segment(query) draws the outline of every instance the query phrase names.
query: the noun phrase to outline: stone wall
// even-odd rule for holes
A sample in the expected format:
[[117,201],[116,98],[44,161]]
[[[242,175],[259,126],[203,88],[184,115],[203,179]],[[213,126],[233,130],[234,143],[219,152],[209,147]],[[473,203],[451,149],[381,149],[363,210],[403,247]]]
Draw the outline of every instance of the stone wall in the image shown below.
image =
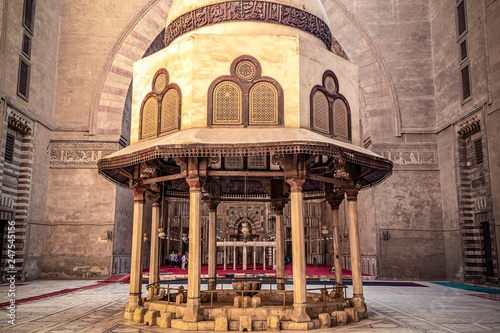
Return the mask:
[[[0,50],[2,63],[1,70],[1,98],[0,105],[2,109],[0,127],[1,149],[0,162],[1,168],[0,185],[3,200],[9,196],[13,208],[11,219],[16,221],[15,268],[19,279],[39,277],[44,229],[45,201],[48,178],[49,152],[53,115],[57,59],[60,10],[60,0],[55,0],[46,5],[36,7],[34,13],[33,30],[29,31],[23,27],[23,9],[24,1],[3,1],[0,5],[2,9],[1,43]],[[19,69],[21,58],[29,64],[29,81],[27,98],[20,97],[17,92]],[[17,151],[12,164],[5,161],[6,133],[16,136],[15,145]],[[31,40],[29,54],[23,54],[22,50],[24,34]],[[8,266],[6,261],[2,263],[2,275]],[[6,249],[3,257],[8,259]]]

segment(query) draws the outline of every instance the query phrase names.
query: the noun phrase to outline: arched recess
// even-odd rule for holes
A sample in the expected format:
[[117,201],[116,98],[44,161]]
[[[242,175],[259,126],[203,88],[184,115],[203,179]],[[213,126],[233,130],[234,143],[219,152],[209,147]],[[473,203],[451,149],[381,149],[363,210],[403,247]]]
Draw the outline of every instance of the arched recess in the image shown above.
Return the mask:
[[[123,115],[125,110],[130,110],[130,101],[127,101],[133,74],[132,64],[141,59],[144,55],[154,53],[154,41],[161,41],[160,35],[164,28],[172,0],[151,0],[143,9],[127,26],[111,51],[101,72],[94,97],[90,120],[90,135],[111,135],[119,138],[122,132],[122,121],[109,121],[108,113],[115,113]],[[329,19],[333,34],[340,44],[351,61],[360,66],[359,77],[361,89],[363,93],[362,100],[366,102],[368,112],[371,105],[391,105],[387,107],[377,107],[374,111],[374,117],[382,117],[389,120],[393,125],[393,132],[395,136],[401,136],[401,116],[395,91],[391,78],[380,53],[363,28],[353,15],[336,0],[322,0]],[[373,77],[380,79],[382,84],[373,84]],[[370,114],[366,118],[369,133]]]

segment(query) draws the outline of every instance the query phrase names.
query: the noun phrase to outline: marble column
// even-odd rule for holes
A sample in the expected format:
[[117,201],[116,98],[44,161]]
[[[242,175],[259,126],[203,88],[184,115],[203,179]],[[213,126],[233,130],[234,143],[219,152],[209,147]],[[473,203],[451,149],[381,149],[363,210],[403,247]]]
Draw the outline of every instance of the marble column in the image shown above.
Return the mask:
[[277,248],[273,247],[272,258],[272,263],[273,267],[271,268],[274,270],[276,270],[276,249]]
[[349,236],[350,242],[351,262],[353,293],[353,297],[352,302],[354,306],[362,316],[366,315],[366,306],[364,302],[362,279],[361,266],[360,248],[358,224],[357,213],[357,201],[358,189],[349,189],[345,191],[347,196],[348,209],[347,213],[349,224]]
[[[159,250],[160,246],[158,234],[158,229],[160,225],[160,194],[158,194],[149,196],[149,199],[153,201],[152,208],[152,215],[151,236],[150,247],[151,245],[150,254],[149,279],[149,284],[155,283],[160,281],[159,270]],[[150,294],[151,297],[157,293],[159,289],[158,288],[151,289],[149,290],[154,290],[154,294]]]
[[264,241],[263,252],[263,270],[266,270],[266,246]]
[[342,264],[340,248],[341,241],[339,227],[339,207],[342,202],[344,198],[344,192],[339,189],[335,189],[331,186],[326,186],[327,196],[327,200],[331,207],[332,213],[332,230],[333,246],[334,256],[335,276],[335,280],[337,284],[342,284]]
[[256,249],[257,249],[254,243],[253,250],[253,269],[256,270]]
[[305,181],[305,179],[296,178],[289,181],[291,189],[291,199],[290,203],[291,211],[292,241],[293,280],[294,296],[294,311],[291,317],[292,320],[296,322],[305,322],[312,321],[306,312],[307,304],[306,279],[306,266],[305,249],[304,228],[303,205],[303,196],[302,187]]
[[224,252],[223,265],[223,269],[226,270],[227,270],[227,250],[226,241],[224,241]]
[[276,215],[276,277],[280,278],[277,282],[277,286],[280,291],[285,289],[284,277],[285,265],[284,261],[285,255],[284,251],[285,249],[284,239],[285,233],[283,214],[283,204],[278,207],[275,204],[274,208]]
[[242,265],[244,271],[245,270],[247,269],[247,247],[245,244],[243,247],[243,261]]
[[131,260],[130,285],[130,289],[128,301],[126,305],[124,318],[132,321],[134,312],[137,307],[142,306],[142,299],[141,295],[142,283],[142,267],[143,251],[144,229],[145,203],[145,189],[136,189],[134,192],[134,201],[133,226]]
[[209,279],[208,288],[210,290],[216,290],[216,284],[217,260],[217,244],[216,235],[217,207],[219,203],[218,201],[209,201],[209,244],[208,254],[209,252],[208,261],[208,275]]
[[196,322],[202,320],[202,316],[199,312],[200,304],[201,263],[201,195],[202,183],[199,178],[188,179],[186,181],[190,188],[190,204],[189,227],[189,256],[187,297],[186,310],[184,314],[183,320],[189,322]]
[[233,270],[236,270],[236,246],[237,245],[233,244]]

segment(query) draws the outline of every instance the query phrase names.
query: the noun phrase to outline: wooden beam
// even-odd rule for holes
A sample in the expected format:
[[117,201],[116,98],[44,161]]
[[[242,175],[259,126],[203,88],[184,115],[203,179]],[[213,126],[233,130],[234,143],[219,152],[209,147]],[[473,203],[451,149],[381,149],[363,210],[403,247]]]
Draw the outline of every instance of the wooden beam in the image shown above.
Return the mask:
[[145,184],[143,185],[149,184],[172,180],[177,179],[184,178],[184,175],[180,174],[176,174],[165,176],[147,179],[140,181],[140,184]]
[[207,170],[207,175],[209,176],[226,177],[284,177],[284,172],[280,171],[243,171],[245,170],[239,171],[233,171],[211,170]]
[[331,183],[339,186],[340,187],[353,186],[353,183],[351,182],[333,178],[317,175],[313,175],[309,174],[307,178],[315,180],[326,183]]
[[132,174],[131,174],[127,172],[123,169],[118,169],[117,172],[126,177],[130,179],[134,178],[133,177]]

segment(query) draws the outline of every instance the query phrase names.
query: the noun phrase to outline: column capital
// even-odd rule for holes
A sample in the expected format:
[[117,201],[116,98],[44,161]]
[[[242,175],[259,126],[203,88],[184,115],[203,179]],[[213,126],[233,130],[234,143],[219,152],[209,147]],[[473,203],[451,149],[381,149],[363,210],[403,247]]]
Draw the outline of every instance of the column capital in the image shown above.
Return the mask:
[[217,210],[217,208],[220,203],[220,199],[213,199],[211,198],[207,203],[210,211],[212,212]]
[[344,199],[345,193],[345,191],[339,187],[335,187],[331,184],[325,184],[326,200],[330,205],[332,209],[338,209],[341,203]]
[[160,193],[156,192],[147,192],[146,197],[153,202],[153,205],[159,205],[160,201],[161,201],[161,197]]
[[359,188],[348,188],[350,189],[345,189],[345,191],[347,198],[348,201],[357,201],[357,197],[359,192]]
[[271,202],[272,207],[278,215],[283,215],[283,211],[284,207],[285,204],[284,199],[272,199]]
[[291,191],[292,192],[302,192],[302,187],[305,182],[305,178],[289,178],[286,180],[289,185],[290,185]]
[[145,203],[145,195],[146,189],[144,188],[137,188],[135,189],[134,190],[134,203]]
[[202,189],[204,182],[204,180],[203,179],[198,177],[199,178],[187,178],[185,179],[190,188],[190,192],[197,191],[195,192],[200,192]]

